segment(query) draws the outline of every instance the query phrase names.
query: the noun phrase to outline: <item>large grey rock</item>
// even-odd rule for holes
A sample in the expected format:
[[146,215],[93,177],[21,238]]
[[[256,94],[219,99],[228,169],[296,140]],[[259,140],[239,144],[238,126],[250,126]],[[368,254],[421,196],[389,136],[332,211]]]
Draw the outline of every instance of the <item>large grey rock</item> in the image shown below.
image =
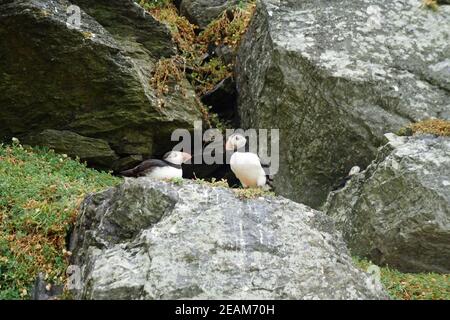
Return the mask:
[[[194,120],[202,119],[192,88],[186,81],[180,83],[180,90],[172,90],[161,107],[156,93],[150,85],[153,70],[158,60],[176,53],[175,45],[167,28],[148,15],[132,1],[75,1],[81,8],[81,29],[70,29],[67,23],[72,13],[65,13],[71,3],[64,0],[43,0],[25,1],[0,1],[0,141],[16,136],[26,143],[28,139],[48,129],[73,132],[84,137],[103,140],[119,158],[143,155],[159,154],[169,149],[170,134],[174,128],[190,128]],[[100,23],[85,13],[84,9],[97,18]]]
[[221,13],[235,5],[239,4],[243,0],[182,0],[180,6],[180,13],[185,16],[193,23],[197,25],[202,29],[203,29],[211,22],[215,19],[220,16]]
[[88,197],[84,203],[72,238],[73,264],[80,267],[81,283],[78,290],[74,290],[75,298],[92,299],[221,299],[383,299],[388,297],[377,281],[355,267],[341,238],[337,235],[331,219],[320,212],[283,198],[268,197],[251,200],[239,200],[232,190],[188,181],[175,184],[155,181],[147,178],[128,179],[120,186]]
[[323,210],[333,218],[353,253],[362,256],[368,257],[377,264],[388,264],[406,272],[432,271],[450,273],[450,138],[419,137],[401,138],[391,134],[391,142],[381,149],[377,159],[363,172],[353,178],[344,189],[331,193]]
[[314,0],[296,1],[260,0],[256,13],[238,54],[237,71],[237,84],[239,95],[239,112],[244,128],[281,128],[280,157],[281,169],[273,181],[277,192],[292,199],[317,207],[323,203],[332,186],[356,165],[366,167],[375,157],[378,147],[384,143],[383,133],[395,132],[411,121],[432,117],[450,119],[450,7],[444,5],[437,11],[422,9],[418,0],[393,1],[389,0]]
[[61,131],[48,129],[34,136],[30,136],[28,141],[33,145],[46,146],[59,152],[74,157],[78,156],[80,160],[88,162],[99,167],[107,168],[117,161],[118,157],[115,153],[104,140],[85,137],[70,131]]

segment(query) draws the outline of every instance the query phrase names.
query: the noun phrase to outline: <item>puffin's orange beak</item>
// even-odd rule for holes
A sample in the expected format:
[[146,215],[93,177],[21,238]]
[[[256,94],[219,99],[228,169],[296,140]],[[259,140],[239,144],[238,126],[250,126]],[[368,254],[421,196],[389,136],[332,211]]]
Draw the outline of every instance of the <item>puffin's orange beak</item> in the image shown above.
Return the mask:
[[184,163],[188,161],[193,157],[188,153],[183,152],[182,154],[183,162]]
[[225,147],[225,149],[230,151],[234,150],[234,148],[233,144],[229,141],[227,141]]

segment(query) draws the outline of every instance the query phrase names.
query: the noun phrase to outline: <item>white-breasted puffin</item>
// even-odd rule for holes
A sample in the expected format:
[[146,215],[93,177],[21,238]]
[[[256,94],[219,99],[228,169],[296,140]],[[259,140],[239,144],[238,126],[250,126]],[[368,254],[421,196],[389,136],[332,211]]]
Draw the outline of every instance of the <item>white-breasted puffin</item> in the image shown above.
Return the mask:
[[332,191],[335,191],[344,188],[349,180],[354,176],[359,173],[360,173],[361,169],[359,166],[353,166],[347,176],[340,181],[339,182],[337,185],[332,188]]
[[137,166],[131,169],[119,173],[123,176],[130,177],[149,177],[155,179],[163,179],[182,178],[183,173],[181,165],[193,157],[189,154],[184,152],[176,151],[170,151],[164,155],[162,160],[156,159],[152,159],[146,160],[141,163]]
[[[237,151],[232,154],[230,161],[230,165],[231,169],[241,183],[244,188],[252,187],[265,187],[267,179],[266,174],[262,166],[258,155],[250,152],[243,152]],[[233,151],[241,149],[245,147],[247,140],[243,135],[235,133],[230,136],[227,141],[225,146],[226,150]]]

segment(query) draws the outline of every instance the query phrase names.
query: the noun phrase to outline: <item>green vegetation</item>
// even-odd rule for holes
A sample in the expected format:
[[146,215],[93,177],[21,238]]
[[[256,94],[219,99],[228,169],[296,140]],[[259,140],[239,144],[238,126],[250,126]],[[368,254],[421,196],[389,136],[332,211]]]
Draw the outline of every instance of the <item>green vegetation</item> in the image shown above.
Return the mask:
[[253,199],[261,197],[266,197],[275,196],[275,193],[261,188],[231,188],[230,187],[227,180],[223,179],[219,180],[213,178],[209,181],[202,179],[198,179],[192,180],[199,184],[204,184],[212,187],[216,187],[229,188],[231,189],[238,199],[242,200],[249,199]]
[[218,187],[229,188],[228,182],[225,179],[217,180],[214,178],[211,179],[211,181],[208,181],[204,179],[200,179],[196,178],[198,179],[193,180],[195,183],[207,185],[213,187]]
[[276,196],[273,192],[259,188],[247,188],[245,189],[233,189],[234,192],[237,197],[242,200],[247,199],[253,199],[261,197]]
[[29,297],[31,285],[39,272],[44,272],[50,281],[56,283],[64,283],[68,259],[71,253],[66,250],[66,233],[74,222],[78,212],[78,208],[82,200],[87,193],[94,192],[119,183],[121,180],[108,174],[89,169],[84,165],[63,155],[59,155],[50,150],[22,147],[15,138],[12,146],[0,145],[0,299],[17,299]]
[[[403,273],[389,267],[381,267],[381,281],[393,299],[406,300],[446,300],[450,299],[450,278],[448,274],[424,273]],[[365,271],[372,263],[369,261],[364,259],[354,258],[355,264],[361,269]]]
[[433,11],[437,11],[439,7],[438,2],[437,0],[422,0],[422,7],[433,10]]
[[168,179],[168,181],[174,184],[179,186],[182,185],[183,185],[184,179],[182,178],[171,178],[173,179]]
[[140,0],[139,3],[141,6],[148,10],[159,8],[166,6],[172,3],[172,0]]

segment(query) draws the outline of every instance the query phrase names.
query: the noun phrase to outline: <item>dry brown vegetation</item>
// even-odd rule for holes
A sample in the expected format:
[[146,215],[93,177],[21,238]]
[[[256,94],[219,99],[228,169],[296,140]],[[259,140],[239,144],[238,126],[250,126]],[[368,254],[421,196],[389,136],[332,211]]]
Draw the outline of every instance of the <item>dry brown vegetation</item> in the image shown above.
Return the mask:
[[160,59],[156,64],[151,80],[151,85],[156,91],[158,95],[164,95],[169,93],[171,87],[175,88],[176,84],[178,84],[183,81],[183,76],[184,70],[182,66],[183,62],[179,60],[180,56],[173,56],[175,57]]
[[431,134],[439,136],[450,136],[450,121],[441,119],[426,119],[428,120],[421,121],[410,125],[413,134]]
[[272,192],[261,188],[247,188],[243,189],[233,189],[233,191],[238,198],[242,200],[247,199],[255,199],[261,197],[275,196],[276,195]]
[[434,10],[434,11],[438,10],[439,7],[438,2],[437,0],[422,0],[422,7]]
[[179,50],[179,56],[171,58],[173,63],[165,61],[158,65],[154,73],[152,84],[160,95],[169,93],[168,80],[178,78],[180,74],[185,74],[195,88],[197,94],[202,95],[211,90],[221,81],[233,73],[234,63],[228,64],[216,57],[206,60],[209,45],[222,46],[228,46],[231,51],[236,50],[243,35],[247,28],[254,11],[255,4],[251,2],[242,7],[236,7],[225,12],[197,36],[196,32],[198,28],[189,22],[186,18],[179,15],[176,7],[171,2],[165,2],[158,6],[152,5],[144,5],[149,1],[141,1],[145,8],[159,21],[167,25]]

